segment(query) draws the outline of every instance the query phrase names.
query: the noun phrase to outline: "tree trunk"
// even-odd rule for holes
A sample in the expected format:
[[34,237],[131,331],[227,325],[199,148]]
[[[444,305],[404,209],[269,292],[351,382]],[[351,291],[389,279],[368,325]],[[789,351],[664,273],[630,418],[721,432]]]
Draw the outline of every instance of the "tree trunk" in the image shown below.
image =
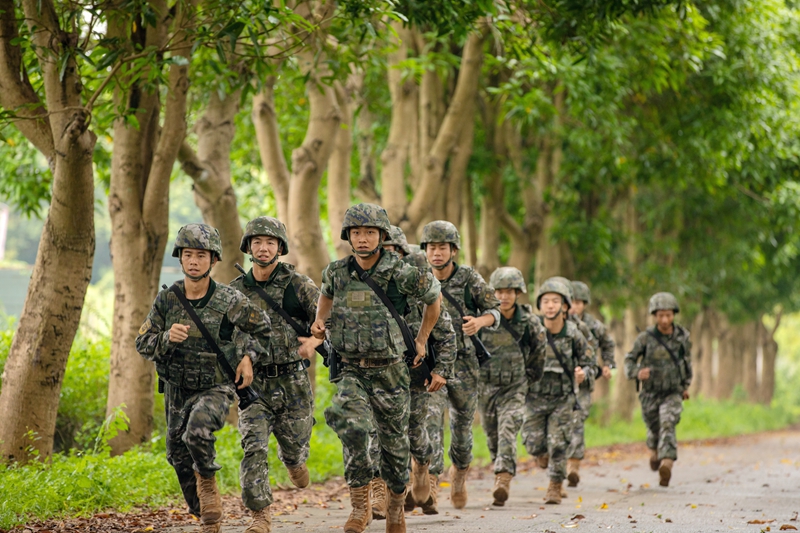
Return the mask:
[[349,89],[337,82],[334,87],[337,101],[341,112],[341,125],[336,135],[334,149],[330,159],[327,181],[328,218],[331,232],[331,238],[335,247],[337,258],[344,258],[351,254],[351,247],[348,242],[340,240],[340,231],[346,211],[350,205],[351,156],[353,143],[352,138],[353,107]]
[[713,398],[715,387],[714,364],[714,355],[713,344],[715,332],[715,316],[713,310],[708,308],[703,311],[703,322],[701,330],[698,333],[700,338],[695,341],[700,344],[701,359],[699,372],[700,376],[699,388],[696,389],[698,395],[707,398]]
[[759,317],[756,321],[748,322],[741,326],[742,336],[740,344],[742,352],[742,385],[749,402],[755,403],[759,401],[758,378],[757,369],[759,330],[758,326],[761,322],[762,317]]
[[473,150],[475,124],[474,111],[474,102],[464,113],[474,118],[466,120],[452,157],[448,171],[447,193],[443,198],[445,203],[443,213],[444,220],[459,222],[462,220],[462,214],[464,206],[462,198],[465,183],[469,178],[467,172],[469,163]]
[[[41,73],[47,105],[41,106],[22,66],[14,4],[7,0],[1,0],[0,8],[2,12],[0,32],[0,67],[3,73],[14,72],[13,76],[3,78],[0,105],[10,110],[22,105],[32,104],[20,115],[41,114],[50,118],[26,121],[19,129],[47,158],[52,172],[52,201],[46,218],[26,299],[5,365],[0,403],[0,454],[5,459],[24,462],[35,456],[46,458],[51,454],[61,387],[70,349],[79,323],[87,286],[90,281],[95,242],[93,210],[94,188],[92,160],[96,137],[88,128],[91,114],[81,106],[82,81],[74,56],[61,49],[75,36],[61,31],[55,8],[49,0],[22,2]],[[63,54],[68,60],[62,72],[59,57]]]
[[632,305],[625,310],[622,326],[617,328],[621,336],[614,335],[616,339],[623,339],[623,343],[617,342],[615,350],[615,363],[620,370],[614,381],[611,412],[614,416],[626,421],[631,421],[637,401],[637,394],[634,380],[627,380],[624,375],[624,359],[628,349],[632,347],[638,334],[637,327],[642,325],[647,326],[647,319],[646,308]]
[[478,233],[476,221],[475,208],[473,201],[472,184],[469,178],[464,183],[462,194],[462,222],[461,220],[462,234],[463,260],[466,265],[477,265],[477,237]]
[[274,95],[275,76],[270,76],[265,82],[262,91],[254,96],[252,116],[260,157],[275,196],[278,218],[286,224],[289,220],[288,206],[290,175],[288,166],[283,153],[275,106]]
[[703,373],[703,362],[709,355],[702,351],[702,343],[700,341],[706,320],[703,311],[694,318],[690,332],[693,340],[691,354],[691,358],[693,373],[693,379],[689,390],[691,397],[696,397],[702,385],[702,381],[708,378]]
[[499,254],[500,238],[500,221],[505,210],[504,199],[503,173],[506,153],[505,148],[504,123],[498,124],[498,116],[501,111],[498,102],[484,101],[483,110],[483,120],[486,139],[485,143],[487,152],[491,153],[494,157],[492,168],[486,173],[484,186],[485,190],[482,201],[480,228],[480,247],[481,253],[478,268],[479,272],[487,279],[495,269],[500,266]]
[[715,397],[720,400],[724,400],[730,398],[736,383],[736,367],[735,363],[736,359],[735,351],[736,341],[736,329],[732,326],[723,317],[720,321],[720,331],[718,343],[718,370],[715,391]]
[[781,316],[779,312],[774,328],[770,331],[764,326],[763,322],[759,322],[760,336],[760,340],[762,347],[763,356],[759,401],[766,405],[770,405],[774,396],[775,382],[775,367],[778,345],[774,339],[774,335],[780,324]]

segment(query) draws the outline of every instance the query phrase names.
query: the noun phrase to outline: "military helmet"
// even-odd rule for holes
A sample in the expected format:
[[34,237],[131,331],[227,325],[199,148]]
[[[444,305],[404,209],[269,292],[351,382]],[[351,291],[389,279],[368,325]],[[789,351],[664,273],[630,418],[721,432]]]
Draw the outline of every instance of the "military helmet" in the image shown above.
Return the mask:
[[218,230],[210,225],[199,223],[192,223],[181,227],[178,232],[175,241],[172,253],[172,257],[180,257],[181,249],[186,248],[207,250],[215,254],[221,260],[222,250],[221,239]]
[[568,294],[570,302],[575,299],[574,294],[573,287],[571,281],[564,277],[560,276],[555,276],[548,279],[551,280],[557,281],[565,285],[568,290]]
[[515,289],[519,290],[523,293],[527,293],[527,288],[522,273],[517,268],[507,266],[498,268],[491,274],[489,284],[495,289]]
[[380,229],[389,234],[391,230],[391,225],[386,210],[382,207],[374,204],[366,203],[360,203],[347,209],[344,218],[340,236],[342,241],[349,241],[349,229],[355,227],[375,227]]
[[589,288],[587,284],[581,281],[572,281],[571,286],[573,293],[573,300],[583,300],[588,306],[591,302],[591,293]]
[[666,292],[659,292],[652,296],[649,301],[649,314],[654,314],[660,310],[673,310],[676,314],[680,312],[678,302],[676,298],[672,293]]
[[280,255],[284,255],[288,254],[289,249],[287,233],[285,225],[276,218],[264,216],[260,216],[247,223],[240,245],[240,250],[244,253],[249,253],[249,244],[250,238],[257,236],[268,236],[276,238],[281,242],[281,250]]
[[425,251],[427,243],[450,243],[460,250],[461,246],[460,235],[455,225],[448,221],[440,220],[431,222],[424,226],[420,245],[421,249]]
[[393,225],[390,226],[389,237],[382,243],[395,246],[401,249],[405,255],[410,255],[412,252],[404,232],[400,227]]
[[571,306],[571,293],[570,286],[556,277],[548,279],[542,283],[538,290],[536,299],[537,309],[541,309],[541,299],[544,294],[551,293],[555,293],[561,295],[569,309]]

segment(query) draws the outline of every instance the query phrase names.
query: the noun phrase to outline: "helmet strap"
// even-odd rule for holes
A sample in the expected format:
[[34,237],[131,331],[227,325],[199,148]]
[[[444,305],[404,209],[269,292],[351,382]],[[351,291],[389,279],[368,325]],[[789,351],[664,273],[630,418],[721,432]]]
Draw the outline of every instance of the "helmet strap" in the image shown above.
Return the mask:
[[182,272],[184,276],[195,282],[201,281],[202,280],[209,276],[214,264],[212,255],[212,264],[210,268],[203,274],[199,276],[195,276],[190,274],[184,269],[182,264],[182,260],[179,260],[181,267]]
[[448,243],[450,246],[450,258],[444,264],[440,265],[434,265],[432,264],[430,265],[433,269],[438,270],[442,270],[446,269],[449,265],[453,263],[454,258],[453,249],[454,245],[452,243]]
[[271,260],[267,261],[262,261],[256,258],[252,252],[252,248],[250,246],[248,241],[248,247],[250,250],[250,258],[251,262],[263,268],[269,267],[276,262],[281,254],[283,246],[279,241],[278,249],[275,255]]
[[377,247],[370,251],[358,251],[353,247],[352,242],[349,235],[349,229],[348,232],[348,241],[350,244],[352,253],[357,256],[363,258],[367,258],[372,256],[381,251],[383,247],[384,241],[384,232],[385,231],[381,230],[381,236]]

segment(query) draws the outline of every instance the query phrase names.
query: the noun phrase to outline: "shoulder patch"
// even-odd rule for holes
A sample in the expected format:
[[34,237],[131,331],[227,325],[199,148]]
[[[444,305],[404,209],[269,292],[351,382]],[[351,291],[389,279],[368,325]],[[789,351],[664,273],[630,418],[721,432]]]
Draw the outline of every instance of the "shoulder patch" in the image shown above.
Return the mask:
[[139,330],[137,334],[142,335],[146,333],[151,329],[152,325],[152,321],[148,318],[142,325]]

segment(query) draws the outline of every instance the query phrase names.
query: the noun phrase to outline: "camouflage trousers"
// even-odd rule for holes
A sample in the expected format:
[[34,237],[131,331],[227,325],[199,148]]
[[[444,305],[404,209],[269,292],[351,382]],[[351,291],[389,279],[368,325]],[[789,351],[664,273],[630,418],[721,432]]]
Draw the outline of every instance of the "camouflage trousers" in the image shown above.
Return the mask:
[[525,376],[509,385],[494,385],[481,381],[480,386],[480,397],[479,402],[482,424],[487,438],[487,442],[494,465],[494,473],[507,472],[515,476],[516,468],[517,433],[519,433],[523,420],[525,405],[525,398],[528,388]]
[[185,389],[165,383],[164,397],[167,428],[166,451],[168,463],[175,469],[185,499],[192,513],[199,517],[200,509],[196,486],[195,471],[205,478],[212,477],[221,467],[216,463],[215,438],[214,433],[222,428],[234,396],[233,385],[217,385],[208,390],[198,391]]
[[528,453],[534,456],[549,454],[549,478],[555,482],[562,482],[566,476],[567,449],[569,445],[572,429],[574,398],[573,394],[556,396],[528,393],[526,397],[525,415],[522,428],[522,438]]
[[447,380],[446,393],[436,392],[429,401],[430,413],[426,425],[428,434],[434,447],[430,472],[440,476],[444,468],[443,452],[444,432],[444,411],[446,404],[444,397],[449,400],[450,410],[451,443],[449,453],[452,463],[459,469],[467,468],[471,464],[473,440],[472,428],[478,403],[478,377],[479,369],[477,358],[473,355],[465,357],[460,356],[455,360],[453,377]]
[[342,442],[345,477],[349,487],[356,488],[368,485],[373,478],[376,470],[370,454],[371,434],[375,431],[380,448],[379,472],[389,488],[396,493],[403,492],[409,479],[409,421],[410,399],[408,366],[400,360],[388,366],[377,368],[360,368],[346,363],[341,374],[341,379],[337,384],[337,391],[325,413],[326,422],[337,434]]
[[581,387],[577,396],[577,402],[580,409],[573,411],[573,422],[571,439],[567,454],[567,459],[583,459],[585,454],[585,423],[588,418],[590,413],[592,391],[587,387]]
[[269,479],[268,447],[270,435],[274,433],[277,443],[279,459],[288,467],[296,467],[305,463],[309,455],[309,444],[314,423],[313,412],[313,396],[307,372],[302,371],[270,379],[258,375],[252,385],[262,398],[239,413],[239,428],[244,455],[240,466],[240,480],[243,504],[251,511],[258,511],[272,504],[273,500]]
[[647,428],[647,447],[652,450],[657,450],[659,459],[669,458],[670,459],[677,460],[677,446],[676,427],[680,420],[683,407],[681,393],[663,393],[641,392],[639,396],[641,404],[643,419]]

